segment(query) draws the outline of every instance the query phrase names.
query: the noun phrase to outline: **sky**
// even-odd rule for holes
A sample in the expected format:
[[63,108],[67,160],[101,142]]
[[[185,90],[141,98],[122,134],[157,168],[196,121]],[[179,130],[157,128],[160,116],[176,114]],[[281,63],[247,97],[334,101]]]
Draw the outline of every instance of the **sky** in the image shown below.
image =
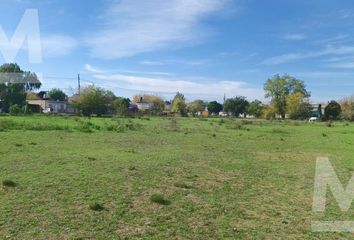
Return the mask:
[[[265,101],[263,87],[266,80],[277,74],[289,74],[304,81],[312,95],[311,102],[324,102],[349,96],[354,93],[354,2],[349,0],[336,1],[318,0],[169,0],[99,0],[95,1],[79,0],[1,0],[0,7],[3,11],[0,15],[0,63],[17,62],[23,70],[37,72],[43,84],[42,90],[48,90],[55,87],[61,88],[71,95],[77,91],[77,73],[81,76],[82,85],[94,84],[113,91],[117,96],[132,97],[136,94],[145,93],[158,95],[169,101],[177,91],[183,92],[188,100],[201,99],[209,101],[215,100],[222,101],[223,97],[245,96],[250,100],[258,99]],[[41,55],[39,60],[31,57],[31,51],[36,46]],[[22,47],[12,59],[6,52],[15,48]],[[34,44],[37,29],[40,47]]]

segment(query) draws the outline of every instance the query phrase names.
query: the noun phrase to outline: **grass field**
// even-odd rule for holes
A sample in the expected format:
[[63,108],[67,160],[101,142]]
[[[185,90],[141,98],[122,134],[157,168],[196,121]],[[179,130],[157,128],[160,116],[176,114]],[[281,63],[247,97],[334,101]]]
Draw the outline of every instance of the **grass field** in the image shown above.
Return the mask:
[[0,117],[0,177],[3,183],[0,189],[0,239],[347,239],[354,236],[349,234],[323,233],[311,233],[311,220],[354,220],[354,210],[342,213],[330,193],[327,211],[322,214],[312,213],[312,204],[316,156],[329,157],[343,183],[349,180],[354,169],[354,125],[337,122],[330,128],[324,123],[247,121],[228,119],[162,118],[108,119],[88,119],[73,117],[56,117],[33,116],[29,117]]

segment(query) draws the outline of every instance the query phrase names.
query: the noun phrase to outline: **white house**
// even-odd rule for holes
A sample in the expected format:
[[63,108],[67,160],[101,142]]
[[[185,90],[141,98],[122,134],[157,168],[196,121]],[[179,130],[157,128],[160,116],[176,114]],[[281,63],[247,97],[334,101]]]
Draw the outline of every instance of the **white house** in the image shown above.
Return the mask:
[[141,97],[139,101],[139,102],[136,103],[137,107],[140,111],[144,111],[151,110],[153,108],[154,104],[151,102],[144,101],[143,97]]
[[75,113],[75,109],[70,105],[68,101],[54,101],[47,97],[47,93],[43,91],[39,93],[38,93],[36,97],[36,98],[26,100],[29,107],[33,112],[38,113],[66,113],[71,114]]

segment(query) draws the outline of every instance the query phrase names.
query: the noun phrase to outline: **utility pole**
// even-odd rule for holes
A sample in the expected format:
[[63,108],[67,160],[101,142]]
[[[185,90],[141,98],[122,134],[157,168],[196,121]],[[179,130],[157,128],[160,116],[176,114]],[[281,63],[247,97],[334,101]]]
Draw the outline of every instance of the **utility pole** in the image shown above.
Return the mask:
[[81,83],[80,74],[78,74],[78,94],[82,93],[81,92]]

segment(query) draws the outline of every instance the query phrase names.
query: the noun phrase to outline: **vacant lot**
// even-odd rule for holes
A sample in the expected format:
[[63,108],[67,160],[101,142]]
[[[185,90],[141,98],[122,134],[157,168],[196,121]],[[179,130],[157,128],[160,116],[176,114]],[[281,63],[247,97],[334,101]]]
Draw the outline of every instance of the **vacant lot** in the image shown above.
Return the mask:
[[348,181],[354,168],[354,125],[336,122],[331,128],[324,123],[273,122],[224,119],[143,118],[127,119],[88,119],[72,117],[0,117],[0,177],[3,182],[0,188],[0,239],[322,239],[349,238],[353,235],[311,233],[311,220],[354,220],[354,209],[343,214],[329,193],[328,209],[324,214],[312,213],[313,188],[316,156],[329,157],[343,183]]

